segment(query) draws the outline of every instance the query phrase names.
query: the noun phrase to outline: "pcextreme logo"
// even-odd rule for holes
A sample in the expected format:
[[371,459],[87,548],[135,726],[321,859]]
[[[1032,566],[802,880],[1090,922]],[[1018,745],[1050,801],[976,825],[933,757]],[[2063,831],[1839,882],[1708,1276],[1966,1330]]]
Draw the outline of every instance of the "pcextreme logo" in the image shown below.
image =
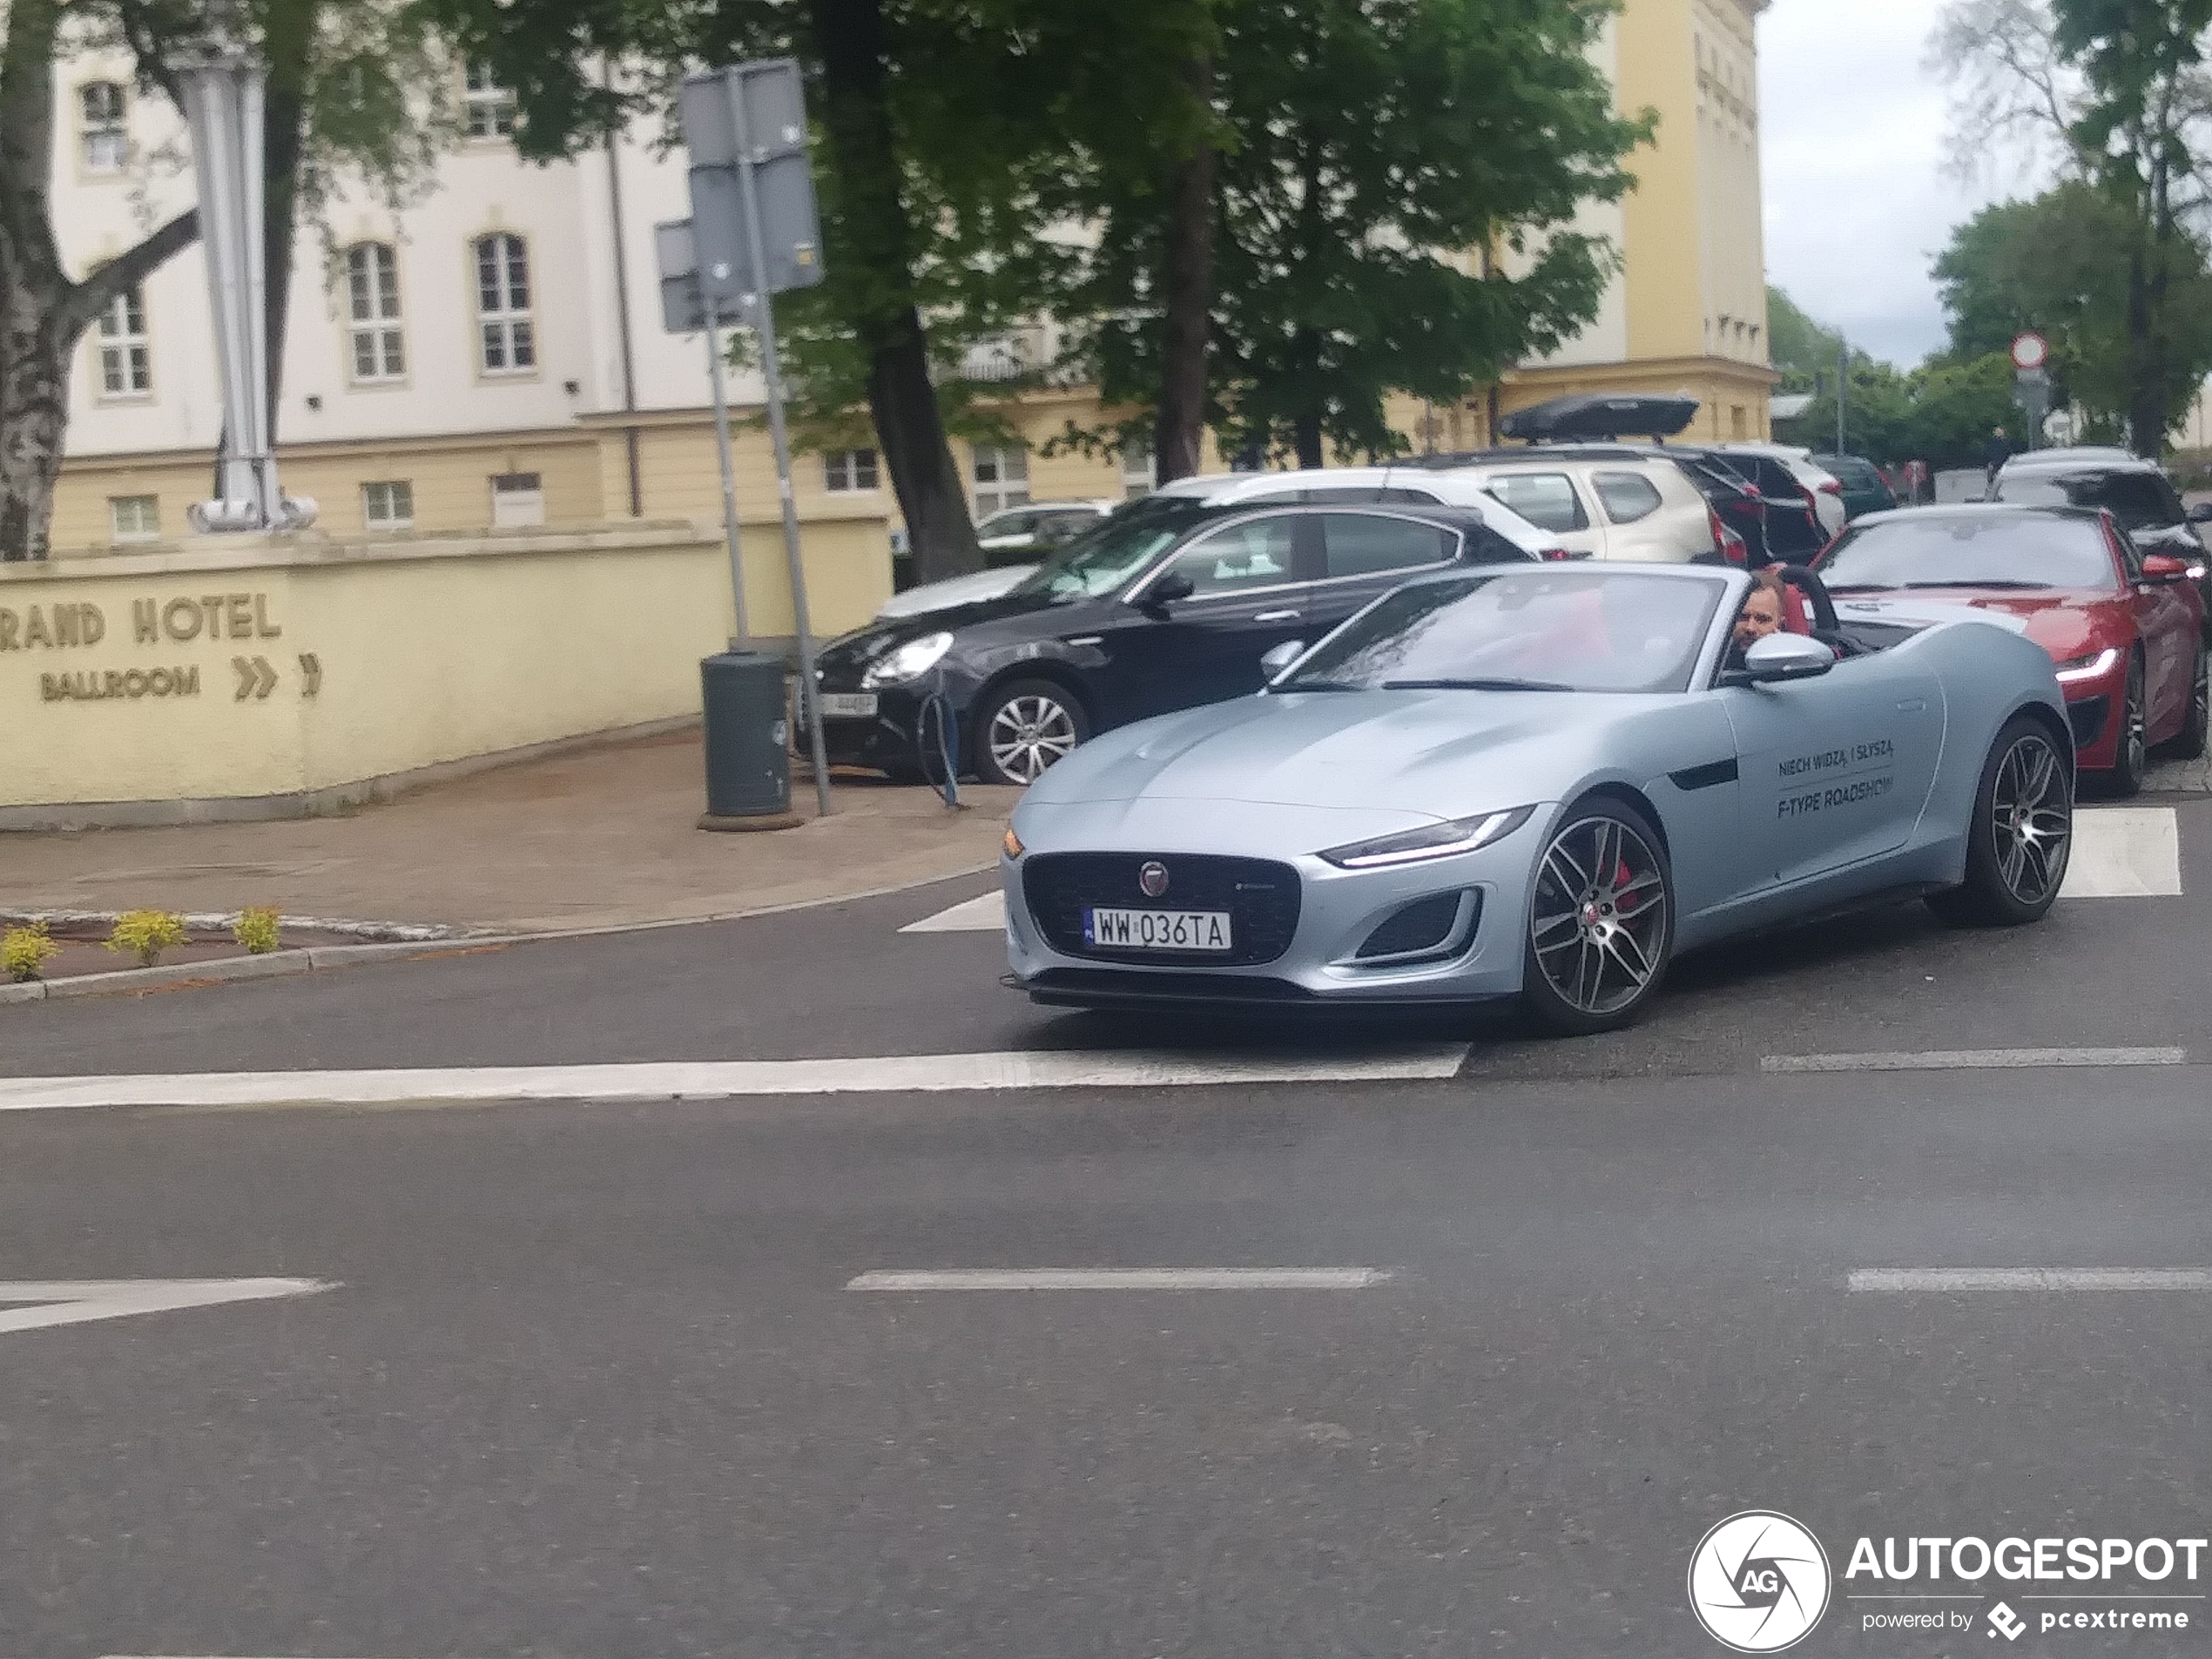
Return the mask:
[[1788,1515],[1754,1509],[1732,1515],[1709,1530],[1693,1554],[1689,1574],[1689,1592],[1692,1610],[1706,1631],[1722,1644],[1740,1653],[1777,1653],[1798,1642],[1815,1628],[1831,1600],[1831,1574],[1826,1553],[1811,1531]]

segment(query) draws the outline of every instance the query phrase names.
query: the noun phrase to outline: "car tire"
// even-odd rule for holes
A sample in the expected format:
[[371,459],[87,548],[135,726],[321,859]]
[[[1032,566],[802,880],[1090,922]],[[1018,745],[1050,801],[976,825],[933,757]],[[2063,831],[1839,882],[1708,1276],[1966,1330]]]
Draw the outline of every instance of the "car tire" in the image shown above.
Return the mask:
[[1571,806],[1552,832],[1536,868],[1525,928],[1522,1005],[1537,1025],[1561,1035],[1584,1035],[1616,1028],[1632,1022],[1660,986],[1671,957],[1675,925],[1671,867],[1662,839],[1646,814],[1622,800],[1601,795]]
[[2148,768],[2144,662],[2139,651],[2130,656],[2114,766],[2103,775],[2103,792],[2114,799],[2128,799],[2141,792]]
[[2006,723],[1992,745],[1975,795],[1969,830],[1966,880],[1959,887],[1929,897],[1928,904],[1942,920],[1960,926],[2017,926],[2040,920],[2051,908],[2063,881],[2071,851],[2074,803],[2073,779],[2061,743],[2033,715],[2019,714]]
[[1055,682],[1037,678],[1014,680],[993,690],[980,703],[973,725],[974,771],[981,782],[1026,786],[1091,735],[1091,720],[1079,698]]
[[2212,734],[2212,652],[2200,644],[2195,658],[2190,696],[2182,726],[2176,736],[2162,745],[2161,752],[2169,759],[2195,759],[2203,756]]

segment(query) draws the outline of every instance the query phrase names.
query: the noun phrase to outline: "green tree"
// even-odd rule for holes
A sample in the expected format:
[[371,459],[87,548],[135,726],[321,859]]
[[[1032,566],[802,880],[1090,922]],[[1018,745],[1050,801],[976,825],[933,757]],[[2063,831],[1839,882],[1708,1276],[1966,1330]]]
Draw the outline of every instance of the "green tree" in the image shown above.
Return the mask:
[[[1209,66],[1217,119],[1209,416],[1230,451],[1259,451],[1318,466],[1325,455],[1384,455],[1403,443],[1383,418],[1385,395],[1396,391],[1447,401],[1565,340],[1596,314],[1615,250],[1569,227],[1581,202],[1617,199],[1631,184],[1622,159],[1651,130],[1649,117],[1622,120],[1588,52],[1611,8],[1586,0],[1536,8],[1508,0],[1311,0],[1299,6],[1225,6]],[[1170,216],[1162,192],[1140,172],[1102,167],[1084,181],[1083,214],[1103,228],[1066,312],[1095,320],[1079,334],[1076,360],[1111,404],[1152,406],[1174,374],[1161,322]]]
[[[2113,397],[2139,453],[2155,457],[2212,357],[2200,354],[2193,331],[2206,253],[2190,222],[2209,205],[2198,158],[2212,132],[2212,83],[2203,62],[2212,0],[1952,0],[1932,42],[1930,57],[1945,64],[1958,91],[1952,138],[1962,152],[1978,155],[1997,142],[2024,143],[2098,196],[2109,210],[2102,240],[2088,252],[2102,270],[2097,287],[2119,295],[2121,389]],[[2000,314],[1976,317],[1967,347],[1984,346]],[[2072,365],[2077,377],[2092,374],[2086,355]]]
[[[1844,344],[1843,335],[1816,322],[1780,287],[1769,285],[1768,296],[1770,357],[1772,366],[1782,374],[1782,390],[1795,393],[1812,392],[1817,384],[1831,379]],[[1832,403],[1830,400],[1831,415],[1827,430],[1833,432]]]

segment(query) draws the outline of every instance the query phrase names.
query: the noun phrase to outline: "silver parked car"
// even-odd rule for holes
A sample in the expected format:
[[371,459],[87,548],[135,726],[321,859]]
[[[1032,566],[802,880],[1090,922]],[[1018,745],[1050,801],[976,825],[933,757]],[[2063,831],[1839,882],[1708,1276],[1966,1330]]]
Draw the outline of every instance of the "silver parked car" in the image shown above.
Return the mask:
[[1430,1005],[1517,997],[1553,1028],[1579,1034],[1623,1024],[1647,1003],[1676,950],[1880,896],[1921,894],[1947,919],[2000,924],[2038,920],[2056,897],[2070,850],[2074,755],[2049,655],[2018,631],[1911,596],[1835,610],[1815,577],[1798,570],[1789,629],[1745,644],[1735,629],[1750,578],[1712,566],[1534,563],[1448,571],[1386,595],[1284,669],[1263,692],[1130,725],[1099,737],[1041,778],[1016,808],[1002,865],[1012,983],[1043,1003],[1220,1002],[1285,1007]]

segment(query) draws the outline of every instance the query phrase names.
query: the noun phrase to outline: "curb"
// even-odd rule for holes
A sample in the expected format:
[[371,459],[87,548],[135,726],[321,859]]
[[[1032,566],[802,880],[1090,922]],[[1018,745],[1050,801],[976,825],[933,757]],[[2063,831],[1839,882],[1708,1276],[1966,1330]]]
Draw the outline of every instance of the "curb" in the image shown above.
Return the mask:
[[[0,1005],[153,989],[167,986],[287,976],[381,960],[438,954],[442,948],[512,946],[655,932],[786,914],[883,897],[986,873],[998,867],[995,861],[883,887],[817,899],[687,917],[554,931],[516,934],[421,927],[418,937],[357,945],[315,947],[212,961],[15,984],[0,983]],[[0,920],[98,920],[95,912],[0,913]],[[287,917],[286,925],[334,927]],[[401,924],[353,924],[357,927],[405,927]]]
[[[361,938],[368,941],[418,942],[477,936],[477,930],[456,926],[316,918],[286,914],[280,917],[280,927]],[[114,926],[122,912],[65,909],[28,910],[0,908],[0,924],[28,924],[44,921],[51,926]],[[222,913],[182,913],[180,918],[187,927],[203,930],[230,929],[240,921],[242,912]]]

